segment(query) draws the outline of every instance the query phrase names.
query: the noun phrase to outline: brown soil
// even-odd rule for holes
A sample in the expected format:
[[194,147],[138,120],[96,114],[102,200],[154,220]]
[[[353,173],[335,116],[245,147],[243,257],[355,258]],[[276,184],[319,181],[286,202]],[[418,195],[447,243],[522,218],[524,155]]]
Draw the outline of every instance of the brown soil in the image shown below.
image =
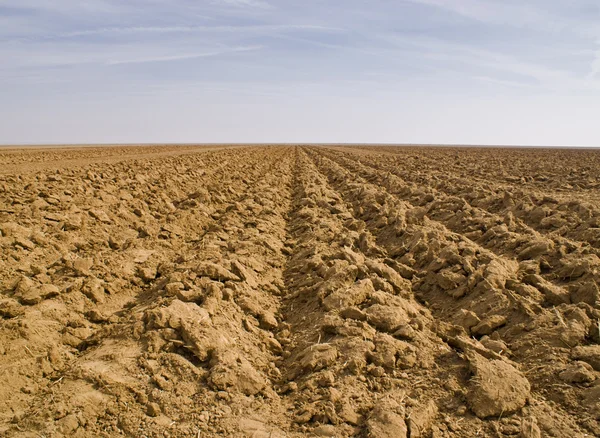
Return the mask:
[[141,146],[133,147],[4,150],[0,155],[0,435],[10,437],[212,437],[523,437],[600,437],[600,152],[559,150],[290,146],[254,147]]

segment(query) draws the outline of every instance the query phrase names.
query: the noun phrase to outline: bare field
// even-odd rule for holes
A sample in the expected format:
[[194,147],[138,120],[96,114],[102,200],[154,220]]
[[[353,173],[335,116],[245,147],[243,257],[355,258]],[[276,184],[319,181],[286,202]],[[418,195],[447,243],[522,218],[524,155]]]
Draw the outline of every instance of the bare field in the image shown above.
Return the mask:
[[0,150],[0,435],[10,437],[306,437],[600,437],[600,151],[389,147],[250,146],[246,147],[141,146],[133,147]]

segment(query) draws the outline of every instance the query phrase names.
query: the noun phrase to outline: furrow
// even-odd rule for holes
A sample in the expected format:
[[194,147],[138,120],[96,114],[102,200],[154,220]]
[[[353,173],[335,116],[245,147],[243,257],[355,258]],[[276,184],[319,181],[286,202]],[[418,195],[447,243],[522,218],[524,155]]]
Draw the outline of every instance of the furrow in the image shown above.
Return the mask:
[[[550,305],[581,302],[594,306],[600,305],[597,283],[600,282],[600,258],[590,251],[564,239],[550,239],[528,228],[510,214],[503,218],[474,207],[469,206],[464,199],[456,196],[448,197],[433,190],[412,186],[387,171],[371,167],[344,156],[335,155],[334,158],[348,168],[387,190],[412,206],[421,208],[426,216],[499,256],[519,263],[518,268],[519,273],[524,280],[538,287],[552,288],[555,294],[562,295],[559,301],[555,295],[548,300]],[[540,284],[539,277],[551,284]]]
[[[570,240],[575,244],[591,245],[597,254],[600,247],[600,211],[590,198],[590,194],[568,185],[558,191],[548,189],[547,181],[552,178],[540,176],[542,183],[539,187],[532,188],[520,183],[522,179],[507,177],[501,181],[492,183],[485,177],[478,180],[472,173],[473,167],[471,162],[469,169],[439,170],[439,163],[432,160],[428,163],[423,162],[425,157],[419,156],[419,160],[401,158],[386,160],[387,165],[372,155],[363,153],[360,160],[376,163],[380,170],[388,170],[396,175],[419,185],[465,199],[470,205],[504,217],[509,214],[521,220],[533,229],[553,239],[561,240],[563,238]],[[450,156],[444,162],[452,161]],[[563,179],[556,176],[557,182]],[[507,179],[513,182],[507,184]]]
[[[184,244],[186,228],[171,224],[178,221],[193,228],[204,226],[209,219],[200,217],[193,221],[186,215],[186,209],[174,207],[175,198],[194,186],[203,181],[200,169],[213,164],[219,167],[225,160],[213,161],[207,156],[200,161],[192,158],[186,163],[178,159],[164,160],[159,170],[153,162],[138,161],[136,172],[125,166],[91,166],[85,169],[61,172],[49,176],[42,174],[24,178],[23,193],[12,192],[11,207],[15,210],[9,217],[19,222],[3,222],[1,226],[5,251],[2,273],[3,284],[2,317],[7,320],[2,324],[4,356],[8,358],[4,370],[6,395],[1,398],[7,408],[2,410],[4,421],[20,418],[26,405],[40,392],[44,392],[68,365],[79,355],[77,347],[100,327],[119,318],[117,314],[144,289],[154,265],[154,276],[160,255],[175,254],[179,245]],[[23,357],[23,348],[30,353]],[[160,226],[163,217],[168,219]]]
[[[537,367],[538,374],[529,377],[533,391],[530,409],[542,417],[548,408],[556,415],[569,419],[570,425],[581,437],[587,428],[593,427],[566,403],[551,406],[547,403],[563,397],[566,385],[570,394],[583,396],[584,390],[576,386],[562,384],[557,375],[570,360],[570,355],[577,346],[587,345],[593,333],[594,322],[599,316],[596,310],[584,304],[576,306],[564,304],[548,309],[541,306],[548,298],[543,296],[538,289],[522,282],[517,273],[518,267],[426,218],[422,209],[415,208],[393,196],[381,187],[370,183],[325,157],[321,149],[310,149],[308,153],[333,186],[352,207],[355,217],[363,222],[390,257],[389,264],[400,263],[414,270],[413,291],[420,300],[433,314],[435,318],[451,324],[439,326],[437,333],[448,342],[459,349],[477,346],[479,353],[487,351],[507,357],[519,364],[523,372]],[[563,426],[555,421],[546,427],[550,434]],[[460,332],[477,338],[467,346]],[[557,386],[548,385],[553,380]]]
[[[277,326],[278,295],[282,293],[281,267],[284,259],[280,244],[285,234],[286,189],[290,163],[290,149],[278,153],[267,150],[252,153],[240,168],[229,168],[229,173],[220,180],[225,186],[219,191],[211,191],[212,202],[223,212],[207,223],[207,231],[186,245],[178,246],[179,254],[165,253],[148,285],[131,305],[92,334],[78,348],[83,352],[55,375],[56,382],[36,396],[29,410],[21,415],[12,430],[17,435],[24,430],[52,433],[85,427],[86,433],[104,432],[137,435],[146,429],[147,436],[162,436],[162,427],[156,427],[167,417],[174,419],[168,428],[176,436],[210,436],[216,433],[234,436],[246,419],[238,408],[237,416],[223,419],[238,398],[276,397],[271,381],[279,379],[273,360],[279,352],[271,330]],[[76,412],[67,415],[61,414],[61,406],[77,406]],[[130,411],[125,420],[120,413],[125,405]],[[45,402],[50,392],[53,400],[50,409]],[[80,401],[78,394],[88,394],[88,398]]]
[[282,373],[281,395],[291,408],[289,416],[292,420],[291,432],[304,436],[311,433],[321,436],[407,436],[409,430],[416,434],[416,424],[422,425],[429,431],[438,414],[437,399],[453,398],[443,388],[428,388],[421,383],[439,374],[433,370],[438,358],[453,352],[430,329],[434,323],[430,313],[413,299],[410,282],[384,263],[385,251],[376,245],[367,230],[360,229],[338,194],[329,187],[325,179],[303,153],[298,154],[293,201],[288,233],[294,249],[289,258],[284,275],[287,293],[282,310],[284,322],[276,337],[285,348],[279,366]]

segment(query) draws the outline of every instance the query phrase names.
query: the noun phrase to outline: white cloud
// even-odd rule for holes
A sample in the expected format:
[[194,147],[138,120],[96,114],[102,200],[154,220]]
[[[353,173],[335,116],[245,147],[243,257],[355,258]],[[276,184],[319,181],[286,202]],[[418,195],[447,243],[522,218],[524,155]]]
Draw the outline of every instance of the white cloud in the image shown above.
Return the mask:
[[76,31],[61,34],[58,36],[66,38],[91,35],[114,34],[156,33],[182,33],[205,32],[266,32],[293,31],[297,30],[304,31],[320,31],[335,32],[343,30],[339,28],[305,24],[279,24],[277,25],[257,25],[235,26],[162,26],[146,27],[142,26],[134,27],[119,27],[95,29]]
[[[588,80],[584,76],[559,67],[543,65],[514,55],[464,44],[455,43],[433,38],[415,37],[401,37],[391,34],[383,34],[378,37],[389,43],[405,49],[410,48],[419,48],[419,53],[414,56],[444,62],[452,62],[461,66],[468,65],[472,67],[484,68],[520,76],[529,79],[521,83],[525,86],[530,85],[536,85],[550,91],[566,90],[570,92],[600,88],[600,83]],[[498,81],[506,81],[506,78],[498,77]]]
[[39,40],[67,39],[91,36],[122,36],[142,34],[190,34],[195,33],[212,34],[236,34],[240,36],[244,36],[250,34],[259,34],[274,35],[286,32],[324,32],[329,33],[342,32],[344,29],[337,27],[324,26],[308,24],[275,24],[271,25],[248,25],[240,26],[226,25],[206,26],[202,25],[194,26],[140,26],[118,27],[109,27],[89,29],[42,35],[33,35],[26,37],[16,38],[12,38],[4,42],[33,42]]
[[[591,63],[591,70],[588,75],[587,78],[588,80],[592,80],[599,76],[600,74],[600,49],[598,49],[594,54],[593,59]],[[597,43],[597,45],[600,45],[600,39]]]
[[16,2],[13,0],[0,0],[0,7],[31,10],[38,13],[43,12],[57,13],[71,16],[76,14],[87,13],[116,13],[123,10],[123,5],[119,2],[114,2],[103,0],[80,0],[76,1],[64,0],[20,0]]
[[521,82],[500,79],[492,77],[486,76],[473,76],[473,79],[483,82],[488,83],[509,87],[522,88],[529,86]]
[[412,3],[421,4],[439,8],[482,23],[530,29],[535,29],[542,32],[557,33],[563,32],[590,38],[600,37],[600,24],[596,22],[566,17],[562,11],[555,8],[562,3],[543,2],[543,7],[536,6],[535,2],[519,2],[488,0],[403,0]]
[[267,9],[271,8],[271,6],[268,2],[261,0],[217,0],[216,4],[217,3],[223,3],[227,5],[235,6],[248,7]]
[[229,53],[253,51],[260,50],[263,46],[250,46],[246,47],[238,47],[214,50],[200,53],[186,54],[173,55],[155,56],[139,58],[134,58],[118,60],[111,60],[106,63],[109,65],[132,64],[140,63],[163,62],[209,57],[217,56]]

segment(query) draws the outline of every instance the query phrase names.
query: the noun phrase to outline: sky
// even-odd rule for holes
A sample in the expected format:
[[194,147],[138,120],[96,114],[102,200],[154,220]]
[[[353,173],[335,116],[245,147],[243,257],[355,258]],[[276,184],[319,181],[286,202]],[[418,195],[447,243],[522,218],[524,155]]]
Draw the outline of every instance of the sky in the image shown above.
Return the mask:
[[0,0],[0,144],[59,143],[219,143],[224,142],[409,143],[574,146],[600,146],[600,1],[591,0],[177,0]]

